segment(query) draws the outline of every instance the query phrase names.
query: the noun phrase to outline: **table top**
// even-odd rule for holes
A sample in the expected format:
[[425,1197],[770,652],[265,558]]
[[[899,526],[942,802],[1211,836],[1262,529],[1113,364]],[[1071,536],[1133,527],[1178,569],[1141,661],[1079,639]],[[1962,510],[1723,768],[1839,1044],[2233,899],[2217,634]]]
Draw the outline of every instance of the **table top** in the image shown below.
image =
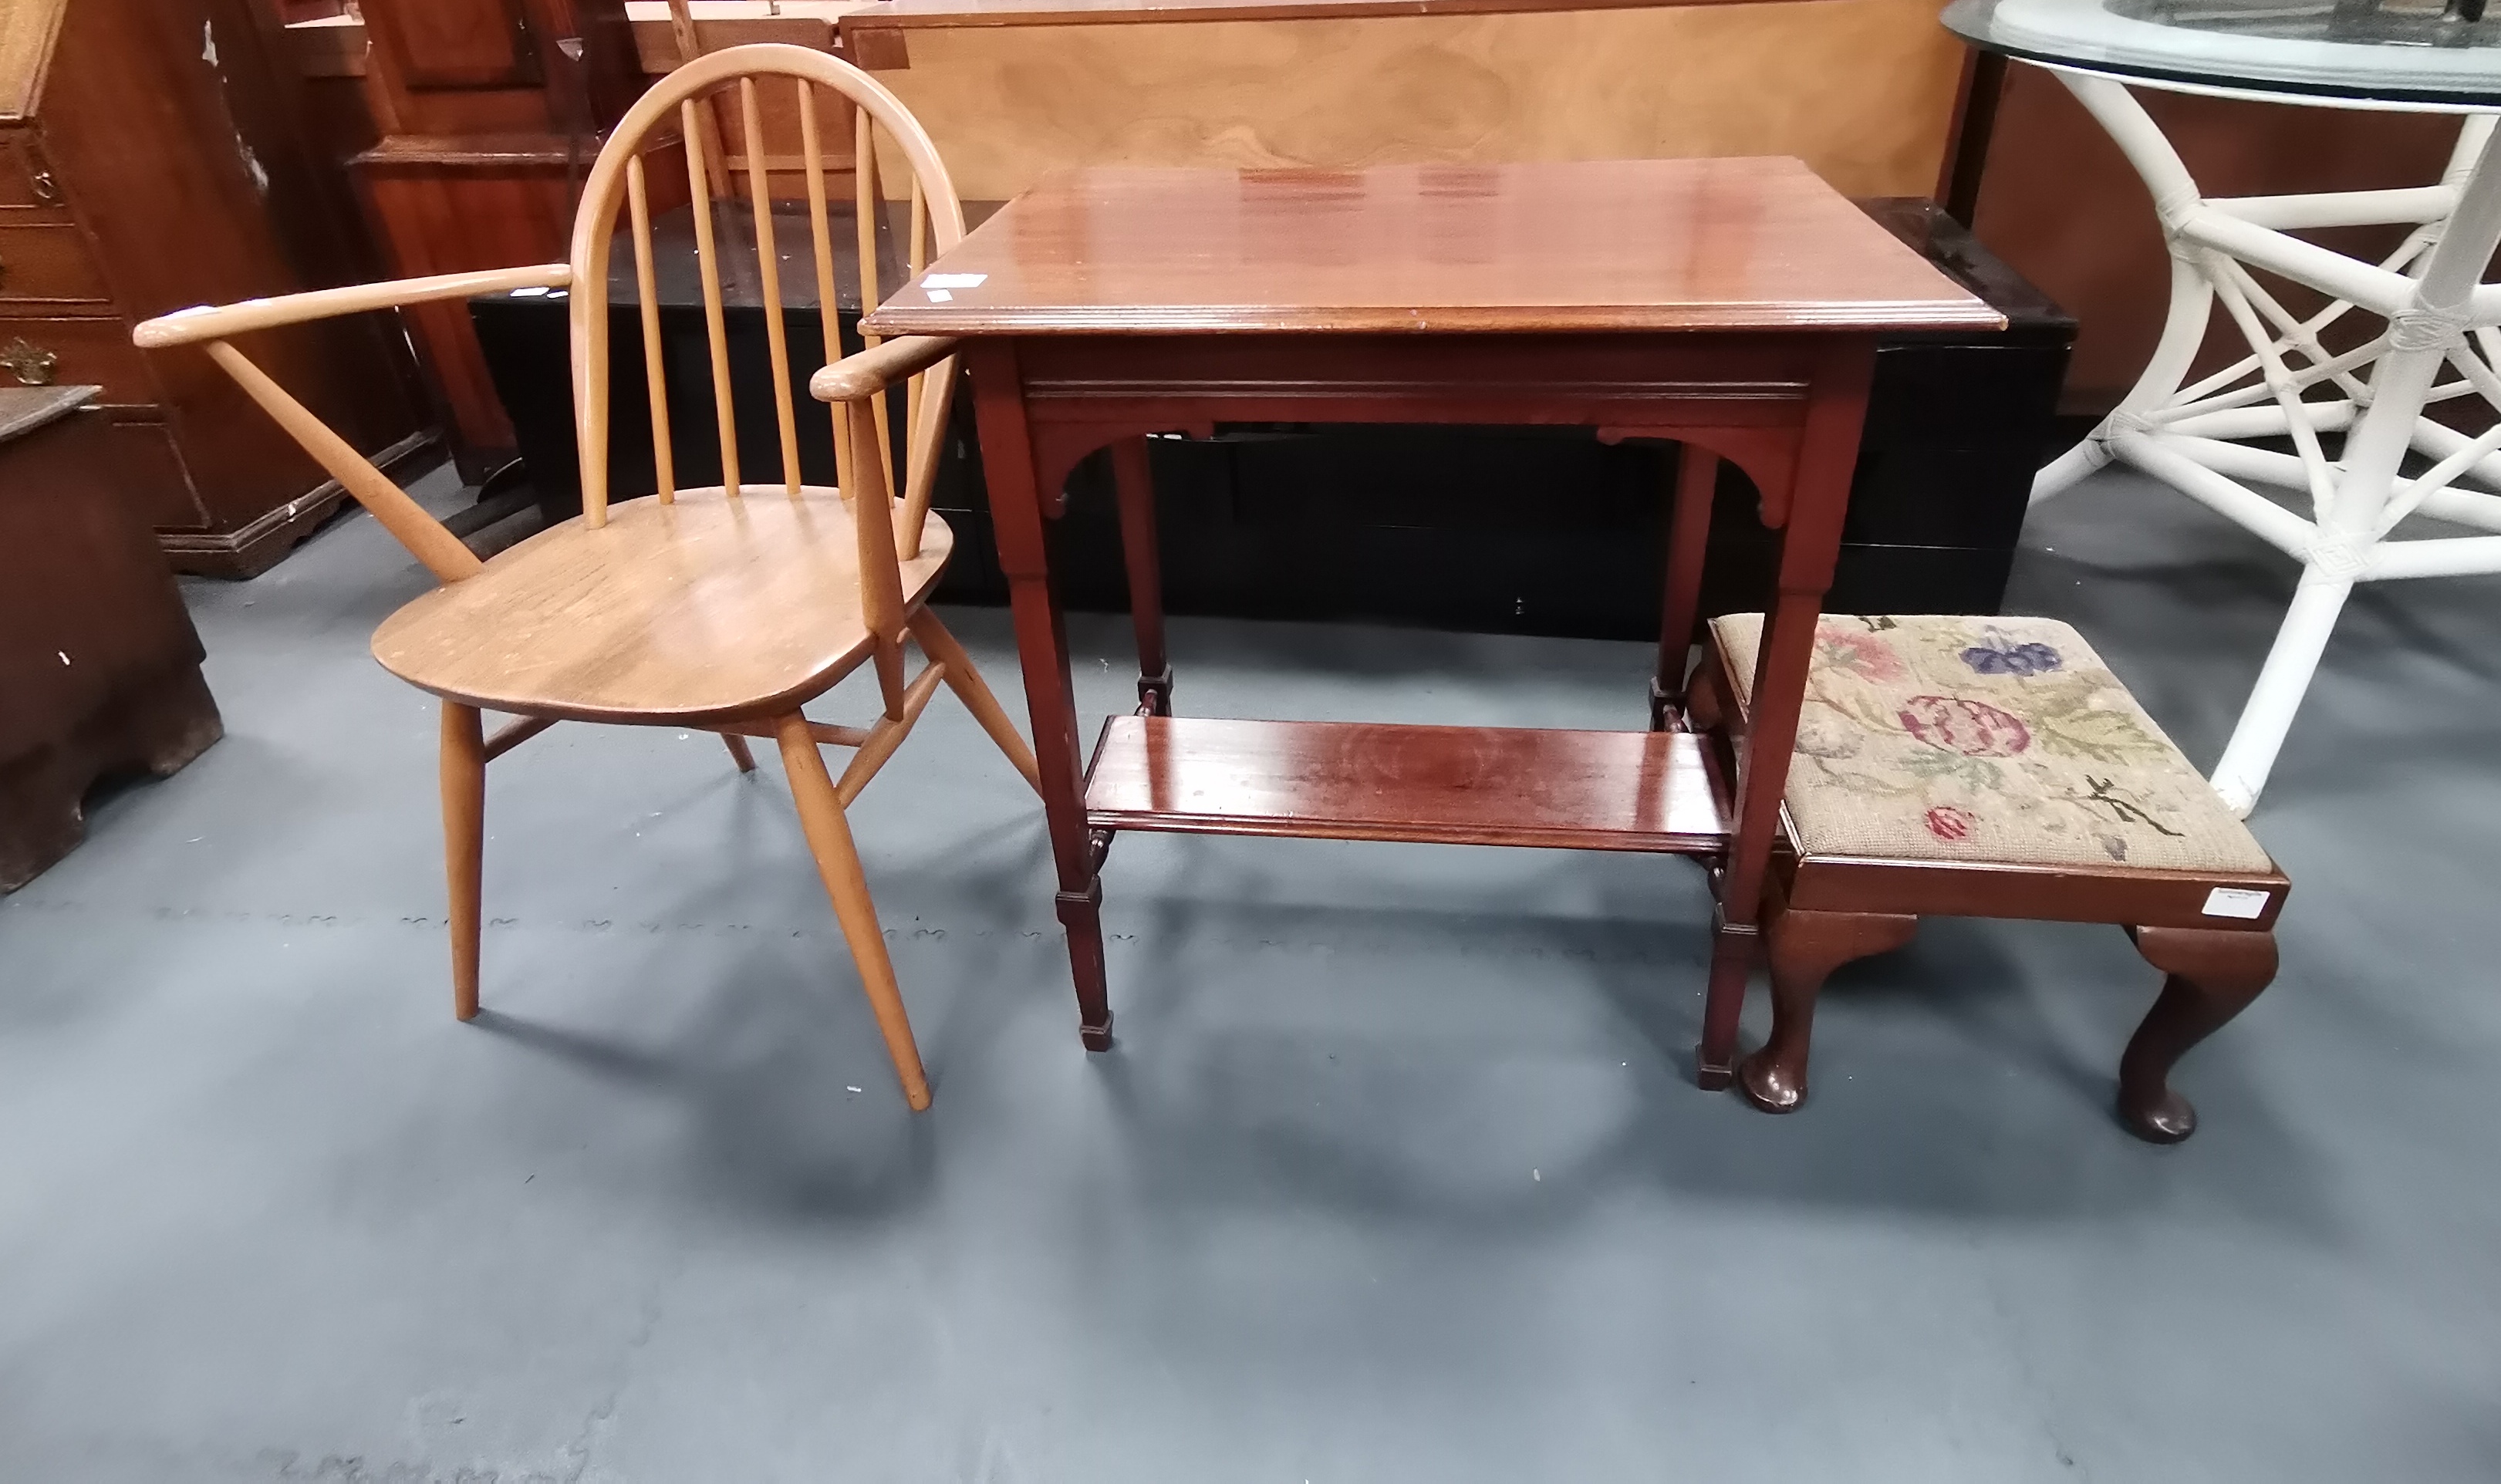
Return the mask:
[[1017,199],[890,297],[864,324],[871,332],[971,336],[1050,334],[1905,330],[2000,327],[2000,314],[1924,261],[1793,158],[1723,158],[1389,167],[1364,170],[1094,169],[1056,174]]
[[2402,109],[2447,110],[2501,103],[2501,12],[2485,19],[2479,0],[1954,0],[1942,16],[1947,27],[1976,46],[2034,61],[2111,73],[2157,86],[2316,97]]

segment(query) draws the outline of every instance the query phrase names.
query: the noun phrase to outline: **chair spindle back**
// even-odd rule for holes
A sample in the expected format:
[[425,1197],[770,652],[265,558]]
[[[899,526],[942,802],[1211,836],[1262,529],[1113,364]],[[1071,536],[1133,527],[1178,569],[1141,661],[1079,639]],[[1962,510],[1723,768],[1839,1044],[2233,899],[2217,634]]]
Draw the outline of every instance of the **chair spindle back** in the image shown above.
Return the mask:
[[[913,274],[961,239],[961,204],[931,141],[895,97],[868,75],[823,52],[792,46],[755,44],[696,57],[659,82],[620,119],[586,181],[571,247],[573,372],[584,513],[588,525],[605,525],[609,499],[609,256],[622,209],[634,249],[658,500],[675,501],[678,471],[669,430],[667,371],[661,345],[651,226],[654,186],[646,174],[645,155],[682,142],[696,245],[723,486],[733,499],[751,489],[739,465],[722,281],[749,281],[731,256],[738,237],[735,209],[717,218],[715,182],[732,181],[716,94],[734,93],[754,252],[753,286],[763,313],[772,369],[783,493],[800,496],[799,446],[772,190],[776,172],[803,174],[826,364],[841,358],[838,276],[827,180],[829,135],[820,107],[828,96],[849,115],[861,306],[872,310],[883,296],[877,258],[878,223],[885,214],[877,151],[880,128],[899,151],[910,175],[905,257]],[[885,396],[830,408],[840,484],[861,533],[863,587],[894,590],[895,622],[900,622],[896,558],[917,555],[953,383],[951,356],[912,378],[906,386],[906,467],[895,478]],[[799,153],[777,155],[768,148],[768,97],[784,86],[797,125]],[[883,561],[869,558],[873,531],[883,545]],[[887,507],[899,490],[904,508],[899,521]]]

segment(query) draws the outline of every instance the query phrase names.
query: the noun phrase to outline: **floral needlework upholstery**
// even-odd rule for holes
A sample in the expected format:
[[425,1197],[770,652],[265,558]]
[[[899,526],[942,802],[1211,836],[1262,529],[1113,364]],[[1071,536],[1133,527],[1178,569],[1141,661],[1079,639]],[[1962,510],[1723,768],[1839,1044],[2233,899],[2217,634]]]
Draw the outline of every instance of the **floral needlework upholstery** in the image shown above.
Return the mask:
[[[1825,615],[1820,622],[1785,800],[1798,845],[1810,855],[2262,873],[2273,868],[2266,852],[2073,628],[2056,620],[2023,617]],[[1731,614],[1712,623],[1745,704],[1761,638],[1761,614]]]

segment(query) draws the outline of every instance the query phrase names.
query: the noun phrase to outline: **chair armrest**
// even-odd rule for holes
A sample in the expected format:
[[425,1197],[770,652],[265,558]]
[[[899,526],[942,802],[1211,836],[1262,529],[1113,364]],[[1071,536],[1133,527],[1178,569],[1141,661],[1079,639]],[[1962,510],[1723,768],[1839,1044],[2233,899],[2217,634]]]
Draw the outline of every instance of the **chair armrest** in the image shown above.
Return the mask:
[[529,287],[565,288],[573,280],[570,266],[562,263],[446,275],[306,292],[242,302],[224,307],[196,306],[143,322],[133,330],[133,344],[143,348],[161,348],[222,339],[256,330],[424,302]]
[[959,342],[954,337],[904,336],[889,341],[818,369],[811,379],[810,392],[824,402],[850,402],[872,396],[895,382],[928,368],[953,351]]

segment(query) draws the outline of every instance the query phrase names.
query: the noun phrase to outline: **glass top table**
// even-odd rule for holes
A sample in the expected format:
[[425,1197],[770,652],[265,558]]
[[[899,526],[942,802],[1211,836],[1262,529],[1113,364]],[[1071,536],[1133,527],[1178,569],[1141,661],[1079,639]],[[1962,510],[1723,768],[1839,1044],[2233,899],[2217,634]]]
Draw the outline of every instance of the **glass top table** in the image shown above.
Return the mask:
[[1976,47],[2054,67],[2087,69],[2165,88],[2243,94],[2294,94],[2414,111],[2465,111],[2501,105],[2501,11],[2486,19],[2484,0],[1954,0],[1942,16],[1947,27]]
[[[2236,812],[2247,814],[2260,794],[2348,597],[2359,581],[2501,572],[2501,282],[2483,281],[2501,240],[2501,16],[2486,19],[2483,0],[1953,0],[1942,22],[1976,47],[2045,66],[2104,127],[2143,180],[2171,251],[2171,306],[2160,340],[2137,382],[2092,433],[2035,477],[2034,503],[2056,496],[2114,460],[2171,486],[2274,545],[2303,568],[2287,615],[2210,781]],[[2231,198],[2208,195],[2132,90],[2135,86],[2325,108],[2462,114],[2450,162],[2437,182],[2370,190]],[[2315,228],[2401,227],[2394,248],[2357,259],[2299,235]],[[2251,353],[2216,372],[2199,360],[2218,305]],[[2427,535],[2417,514],[2473,533]],[[2451,403],[2447,420],[2425,413],[2433,403]]]

